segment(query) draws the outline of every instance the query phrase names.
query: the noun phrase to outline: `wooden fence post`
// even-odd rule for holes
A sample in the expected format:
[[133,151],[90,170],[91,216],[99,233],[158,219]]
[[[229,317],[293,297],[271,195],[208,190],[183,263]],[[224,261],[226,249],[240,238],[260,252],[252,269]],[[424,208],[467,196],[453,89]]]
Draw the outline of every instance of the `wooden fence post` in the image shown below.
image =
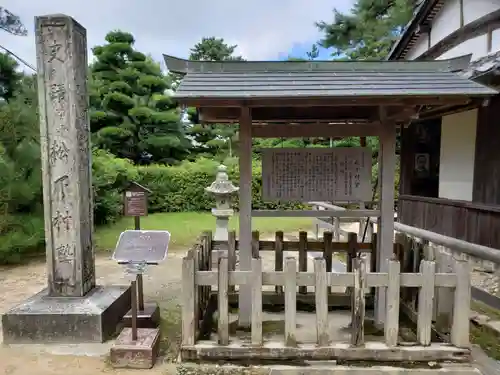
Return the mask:
[[[365,310],[366,271],[365,260],[358,256],[353,261],[354,285],[352,292],[352,323],[351,344],[354,346],[360,346],[364,344],[364,332]],[[354,235],[356,240],[358,236],[354,233],[349,233]]]
[[315,294],[316,316],[317,344],[320,346],[327,346],[329,342],[329,336],[328,332],[329,328],[328,319],[328,290],[326,262],[324,258],[315,258],[314,261],[315,283]]
[[399,316],[400,294],[400,261],[394,260],[389,260],[388,273],[388,283],[386,297],[387,304],[386,311],[386,317],[384,326],[386,346],[393,347],[397,346],[399,331]]
[[[277,231],[275,234],[275,271],[283,271],[283,249],[284,233],[281,231]],[[275,291],[279,294],[283,293],[283,287],[281,286],[275,286]]]
[[228,296],[229,274],[229,268],[228,261],[227,257],[219,257],[218,272],[218,343],[221,345],[229,345],[229,309]]
[[[413,255],[413,273],[417,273],[420,272],[420,269],[422,257],[420,245],[412,238],[410,238],[410,242]],[[410,301],[410,306],[415,310],[417,310],[419,301],[418,295],[419,295],[419,288],[412,288],[410,294],[411,292]]]
[[[325,260],[326,267],[326,271],[327,273],[331,273],[332,271],[333,253],[333,248],[332,244],[333,236],[332,232],[324,232],[323,235],[323,256]],[[330,286],[328,286],[327,291],[328,295],[331,291],[332,290]]]
[[[377,272],[377,261],[378,257],[377,252],[377,233],[372,233],[371,238],[371,247],[370,268],[370,272]],[[376,289],[375,287],[371,289],[371,293],[374,297]]]
[[341,237],[340,230],[340,219],[336,217],[335,217],[331,219],[333,220],[332,221],[334,233],[335,242],[340,242],[340,235]]
[[197,324],[196,317],[196,310],[197,306],[195,306],[196,297],[195,288],[196,290],[195,279],[195,261],[191,253],[191,256],[187,256],[183,258],[182,267],[182,341],[182,345],[195,345],[196,326]]
[[[236,232],[231,230],[228,234],[228,259],[229,271],[235,271],[236,269]],[[231,293],[235,292],[235,287],[234,285],[230,285],[228,291],[229,292]]]
[[[307,272],[308,265],[307,258],[307,232],[303,231],[302,231],[300,232],[299,233],[299,252],[298,256],[299,260],[299,272]],[[300,286],[299,289],[299,293],[303,294],[307,294],[307,286]]]
[[406,238],[405,234],[401,233],[396,233],[395,236],[395,246],[394,246],[396,258],[401,264],[404,256],[404,243]]
[[[346,260],[346,268],[347,272],[353,272],[353,262],[356,257],[357,257],[358,247],[357,238],[357,234],[353,232],[349,232],[348,235],[348,246]],[[351,294],[352,292],[352,288],[348,287],[346,290],[347,294]]]
[[212,248],[212,241],[213,237],[212,235],[212,231],[205,231],[203,234],[203,243],[205,251],[206,262],[208,263],[208,267],[207,270],[211,270],[212,268],[212,257],[213,253]]
[[[195,310],[195,320],[196,328],[198,328],[199,321],[202,315],[201,306],[201,298],[203,291],[202,287],[195,285],[194,288]],[[200,243],[195,246],[194,247],[191,254],[193,259],[194,265],[194,273],[199,270],[202,266],[201,259],[204,249],[204,242],[202,238]]]
[[297,276],[296,267],[296,260],[292,257],[287,257],[285,261],[285,267],[284,274],[285,278],[284,282],[285,304],[285,346],[296,346],[296,302],[297,284],[296,280]]
[[[434,313],[434,319],[436,323],[436,327],[439,332],[447,334],[450,333],[454,300],[454,291],[452,288],[438,287],[436,289],[436,297]],[[446,249],[441,246],[435,246],[434,255],[436,259],[436,273],[453,273],[451,254],[447,253]]]
[[252,234],[252,241],[251,245],[252,249],[252,258],[259,258],[260,256],[260,236],[259,231],[253,231]]
[[251,327],[251,341],[252,345],[257,346],[261,346],[263,341],[262,324],[262,263],[261,258],[252,258],[252,275],[251,286],[252,304]]
[[455,290],[453,316],[453,322],[451,332],[451,343],[456,346],[465,348],[469,346],[469,330],[470,326],[469,320],[470,310],[471,288],[470,269],[468,261],[464,259],[466,257],[461,257],[455,261],[455,271],[457,279],[457,282]]
[[422,260],[420,267],[420,269],[422,280],[422,286],[419,292],[418,308],[417,327],[417,337],[420,344],[424,346],[430,345],[431,341],[431,332],[435,286],[435,262],[431,261]]

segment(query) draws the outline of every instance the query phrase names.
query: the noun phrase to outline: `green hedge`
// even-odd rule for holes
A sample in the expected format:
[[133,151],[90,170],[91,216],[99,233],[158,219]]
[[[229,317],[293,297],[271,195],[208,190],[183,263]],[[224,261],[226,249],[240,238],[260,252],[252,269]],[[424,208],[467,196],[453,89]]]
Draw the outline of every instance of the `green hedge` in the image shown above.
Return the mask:
[[[150,195],[149,212],[210,211],[214,206],[213,198],[204,189],[213,182],[217,170],[218,162],[207,159],[201,159],[195,162],[185,162],[177,166],[154,165],[150,166],[135,166],[127,160],[117,158],[102,150],[93,150],[93,158],[94,222],[96,226],[113,222],[122,216],[123,208],[123,191],[129,181],[135,181],[147,187],[154,192]],[[37,178],[28,183],[33,191],[31,202],[24,199],[26,206],[19,206],[18,202],[8,198],[1,200],[6,212],[0,218],[0,264],[19,263],[29,255],[44,254],[44,235],[41,184],[41,179]],[[257,163],[253,167],[253,207],[257,209],[270,209],[278,207],[296,208],[301,206],[297,204],[278,205],[261,201],[261,169]],[[231,179],[237,186],[239,177],[236,158],[225,161]],[[234,206],[236,210],[238,201],[234,198]],[[8,183],[0,179],[1,185]]]
[[[203,158],[193,162],[185,162],[175,166],[156,165],[148,166],[135,166],[126,160],[119,159],[102,150],[93,150],[94,221],[96,226],[112,222],[121,217],[123,208],[122,193],[128,181],[135,181],[149,188],[152,192],[149,199],[149,212],[210,211],[214,206],[213,197],[204,191],[214,180],[219,162]],[[18,263],[29,253],[44,253],[44,239],[43,216],[41,205],[41,180],[36,183],[31,183],[34,192],[33,199],[29,204],[30,209],[14,204],[16,202],[2,202],[7,207],[14,207],[3,216],[0,221],[0,232],[2,239],[0,246],[0,263]],[[254,162],[252,170],[253,174],[252,185],[252,205],[254,209],[298,209],[304,207],[298,203],[280,204],[262,201],[261,180],[261,167],[259,162]],[[235,185],[239,185],[239,175],[237,159],[225,160],[229,176]],[[238,200],[234,195],[233,207],[238,210]],[[376,165],[372,171],[376,177]]]
[[[215,179],[218,163],[208,159],[201,159],[195,162],[185,162],[178,166],[168,166],[156,165],[144,167],[138,167],[138,182],[147,187],[153,192],[150,196],[149,206],[150,212],[210,211],[214,206],[213,197],[205,192],[205,188],[209,186]],[[252,194],[252,205],[254,209],[293,208],[298,208],[301,204],[280,204],[262,201],[261,182],[261,166],[257,163],[253,164]],[[237,187],[239,181],[239,171],[234,159],[226,161],[229,177]],[[238,201],[234,195],[233,207],[238,210]]]

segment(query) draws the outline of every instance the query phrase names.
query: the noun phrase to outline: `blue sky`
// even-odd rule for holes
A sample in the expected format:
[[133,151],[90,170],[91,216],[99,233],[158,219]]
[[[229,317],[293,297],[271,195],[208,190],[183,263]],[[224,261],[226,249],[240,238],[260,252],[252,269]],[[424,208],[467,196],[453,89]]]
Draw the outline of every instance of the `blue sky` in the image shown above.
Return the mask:
[[[307,53],[312,49],[312,43],[297,43],[292,46],[288,52],[284,53],[279,53],[276,59],[282,60],[286,60],[289,56],[299,58],[307,58]],[[317,60],[328,60],[332,59],[332,49],[326,49],[318,46],[319,51],[319,55]]]
[[[190,49],[203,37],[223,37],[228,44],[238,44],[237,53],[249,60],[273,60],[286,58],[290,55],[301,58],[322,36],[314,23],[320,21],[332,22],[334,7],[344,12],[350,9],[354,0],[255,0],[248,2],[229,0],[213,0],[209,1],[195,0],[107,0],[56,0],[3,0],[1,5],[20,17],[29,30],[29,37],[14,37],[4,32],[0,32],[0,44],[11,50],[31,64],[36,65],[33,24],[35,16],[58,13],[66,14],[74,18],[87,29],[87,36],[89,51],[91,47],[103,43],[107,32],[117,29],[130,32],[135,36],[137,49],[153,56],[158,61],[162,61],[162,53],[187,58]],[[330,58],[329,52],[322,50],[320,58],[325,59]]]

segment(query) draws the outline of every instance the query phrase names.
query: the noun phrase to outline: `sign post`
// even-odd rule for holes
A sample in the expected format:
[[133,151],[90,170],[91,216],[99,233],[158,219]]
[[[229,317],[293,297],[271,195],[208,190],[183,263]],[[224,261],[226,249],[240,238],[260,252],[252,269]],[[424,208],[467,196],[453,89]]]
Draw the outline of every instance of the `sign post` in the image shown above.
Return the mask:
[[[135,182],[130,182],[127,188],[124,192],[124,216],[130,216],[134,217],[134,230],[140,230],[141,228],[140,217],[148,215],[148,195],[152,193],[152,191],[141,185]],[[159,326],[159,309],[156,303],[151,303],[145,304],[144,299],[144,295],[143,278],[141,273],[138,273],[136,280],[136,294],[137,302],[138,316],[137,321],[138,327],[147,328],[153,328]],[[124,322],[125,326],[130,327],[132,323],[131,316],[132,311],[129,311],[124,317]]]
[[110,358],[112,366],[116,368],[152,368],[159,352],[160,330],[156,327],[141,327],[139,318],[141,312],[138,308],[137,280],[139,275],[142,277],[146,270],[147,266],[161,264],[167,257],[170,235],[169,231],[154,231],[128,230],[121,233],[112,259],[125,266],[125,273],[131,280],[131,309],[129,313],[130,326],[123,329],[110,351]]

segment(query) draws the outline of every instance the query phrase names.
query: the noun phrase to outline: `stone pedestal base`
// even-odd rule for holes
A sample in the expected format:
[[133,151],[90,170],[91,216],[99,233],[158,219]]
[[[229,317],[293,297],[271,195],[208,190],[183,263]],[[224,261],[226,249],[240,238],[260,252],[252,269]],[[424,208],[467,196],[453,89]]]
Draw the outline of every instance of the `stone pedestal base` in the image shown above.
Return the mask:
[[116,333],[117,326],[131,306],[131,295],[129,286],[97,286],[84,297],[48,297],[46,288],[17,306],[11,309],[2,315],[3,342],[7,344],[14,343],[80,343],[91,342],[100,343],[105,341]]
[[[154,303],[144,303],[144,310],[138,310],[137,321],[137,328],[157,328],[160,323],[160,310],[158,304]],[[124,317],[123,320],[125,327],[131,327],[131,311],[130,309]]]
[[131,328],[124,328],[116,340],[115,344],[110,350],[110,362],[113,368],[151,369],[154,365],[159,351],[160,337],[160,333],[159,329],[155,329],[141,328],[137,330],[137,340],[132,340],[132,332]]

